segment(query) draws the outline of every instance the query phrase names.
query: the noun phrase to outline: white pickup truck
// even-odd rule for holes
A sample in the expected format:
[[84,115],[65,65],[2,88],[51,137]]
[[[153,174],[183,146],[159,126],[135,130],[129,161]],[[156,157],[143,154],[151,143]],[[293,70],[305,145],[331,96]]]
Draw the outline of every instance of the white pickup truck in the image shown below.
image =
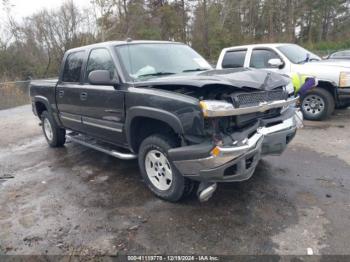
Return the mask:
[[219,58],[217,65],[217,69],[245,67],[260,69],[265,69],[287,75],[293,72],[308,76],[312,76],[318,78],[318,86],[301,97],[301,108],[305,118],[311,120],[322,120],[330,116],[333,112],[335,107],[341,108],[350,105],[350,62],[345,60],[323,60],[318,56],[299,46],[294,44],[287,44],[278,43],[274,44],[262,44],[239,46],[231,47],[223,49]]

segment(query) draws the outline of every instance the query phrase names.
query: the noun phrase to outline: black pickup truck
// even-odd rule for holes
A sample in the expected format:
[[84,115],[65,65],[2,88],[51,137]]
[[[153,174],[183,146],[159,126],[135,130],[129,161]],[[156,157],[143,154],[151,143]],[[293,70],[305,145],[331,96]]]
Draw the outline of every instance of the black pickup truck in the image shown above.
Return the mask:
[[244,69],[213,70],[206,60],[188,46],[180,43],[152,41],[116,41],[85,46],[67,51],[63,59],[58,80],[31,81],[30,92],[34,114],[39,117],[46,140],[51,147],[59,147],[64,145],[67,137],[73,141],[101,151],[121,159],[138,159],[141,175],[151,191],[159,197],[171,201],[177,201],[196,189],[200,200],[208,200],[216,188],[217,182],[243,181],[251,177],[262,155],[267,154],[280,154],[295,135],[297,127],[302,123],[302,116],[295,107],[296,97],[290,79],[280,75],[262,70]]

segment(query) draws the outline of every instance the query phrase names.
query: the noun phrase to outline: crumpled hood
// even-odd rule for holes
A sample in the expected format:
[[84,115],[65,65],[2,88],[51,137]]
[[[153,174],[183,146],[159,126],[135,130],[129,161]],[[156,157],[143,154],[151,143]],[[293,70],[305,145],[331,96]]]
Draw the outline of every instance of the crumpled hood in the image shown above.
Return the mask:
[[244,68],[240,68],[238,69],[210,70],[202,72],[197,72],[185,73],[148,79],[143,81],[138,81],[134,83],[136,87],[152,86],[153,87],[169,85],[184,86],[189,86],[201,88],[210,85],[221,85],[239,88],[247,87],[255,89],[271,90],[278,87],[287,85],[290,81],[287,77],[265,70],[260,70]]

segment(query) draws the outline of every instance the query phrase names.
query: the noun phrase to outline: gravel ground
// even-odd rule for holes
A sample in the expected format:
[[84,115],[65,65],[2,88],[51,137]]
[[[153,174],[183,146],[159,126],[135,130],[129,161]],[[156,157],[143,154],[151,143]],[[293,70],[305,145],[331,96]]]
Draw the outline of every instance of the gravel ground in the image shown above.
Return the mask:
[[283,156],[263,158],[251,180],[242,183],[220,184],[212,199],[205,203],[200,203],[194,197],[178,204],[167,203],[154,197],[147,189],[141,179],[136,161],[122,161],[73,143],[68,143],[61,150],[47,147],[37,120],[32,114],[29,105],[13,109],[0,111],[0,177],[9,177],[0,181],[0,254],[100,255],[133,254],[207,254],[215,255],[252,254],[304,255],[311,251],[315,254],[350,254],[349,240],[350,236],[350,110],[337,111],[331,120],[323,122],[307,122],[305,128],[299,132]]

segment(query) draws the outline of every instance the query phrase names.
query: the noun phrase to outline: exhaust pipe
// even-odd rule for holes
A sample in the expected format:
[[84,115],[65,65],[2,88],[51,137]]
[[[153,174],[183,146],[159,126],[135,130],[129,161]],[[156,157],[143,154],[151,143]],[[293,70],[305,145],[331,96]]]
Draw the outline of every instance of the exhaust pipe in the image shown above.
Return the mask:
[[209,183],[202,182],[199,186],[198,193],[197,191],[198,197],[200,202],[205,202],[209,200],[210,199],[217,188],[217,183],[213,183],[209,184]]

